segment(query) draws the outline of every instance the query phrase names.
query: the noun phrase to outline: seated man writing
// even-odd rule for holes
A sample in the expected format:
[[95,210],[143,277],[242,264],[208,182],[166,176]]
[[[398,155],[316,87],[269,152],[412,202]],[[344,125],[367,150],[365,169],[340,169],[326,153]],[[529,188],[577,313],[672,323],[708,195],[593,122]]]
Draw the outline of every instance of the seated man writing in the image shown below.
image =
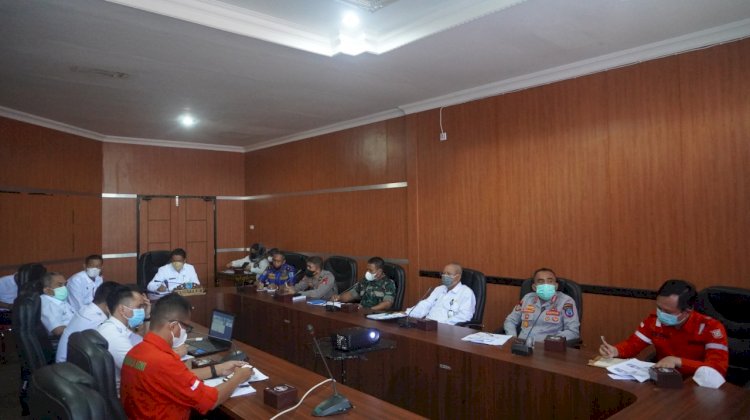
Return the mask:
[[719,321],[692,310],[697,295],[695,287],[690,283],[683,280],[668,280],[658,289],[656,301],[656,311],[645,318],[637,330],[626,340],[613,346],[604,342],[599,349],[600,355],[610,358],[614,357],[631,358],[650,345],[655,346],[657,361],[654,367],[674,368],[681,372],[683,376],[692,376],[699,367],[707,366],[726,376],[729,358],[727,338],[725,328]]
[[186,251],[180,248],[175,248],[170,255],[170,263],[160,267],[152,280],[148,283],[147,288],[152,299],[157,299],[165,294],[170,293],[176,289],[190,288],[194,285],[199,287],[200,283],[197,274],[193,265],[186,263]]
[[383,259],[379,257],[371,257],[367,263],[367,270],[365,274],[365,279],[360,281],[348,290],[339,295],[335,294],[332,296],[332,300],[346,303],[358,300],[361,307],[368,308],[375,311],[384,311],[389,309],[392,305],[395,298],[396,290],[394,281],[386,276],[383,271],[383,267],[385,263]]
[[425,318],[434,320],[438,322],[454,325],[457,323],[471,320],[474,314],[476,302],[475,296],[471,288],[461,283],[462,267],[458,264],[452,263],[445,266],[441,276],[441,284],[426,298],[411,308],[407,308],[405,312],[412,318]]
[[323,262],[320,257],[314,256],[308,259],[306,265],[305,277],[298,283],[293,286],[286,286],[288,294],[297,292],[305,296],[310,299],[330,299],[337,291],[335,278],[331,272],[322,269]]
[[286,263],[286,258],[283,253],[275,249],[271,254],[271,263],[264,272],[257,276],[258,286],[261,287],[268,287],[272,289],[276,289],[282,286],[287,285],[291,286],[294,284],[295,272],[295,268],[289,264]]
[[[534,272],[532,288],[533,292],[526,294],[515,308],[506,318],[503,326],[505,334],[514,336],[530,345],[537,341],[543,341],[549,335],[565,336],[567,340],[575,340],[580,338],[580,323],[577,308],[573,298],[557,290],[559,286],[556,275],[550,268],[540,268]],[[533,337],[528,337],[531,332]],[[518,330],[520,326],[520,334]]]

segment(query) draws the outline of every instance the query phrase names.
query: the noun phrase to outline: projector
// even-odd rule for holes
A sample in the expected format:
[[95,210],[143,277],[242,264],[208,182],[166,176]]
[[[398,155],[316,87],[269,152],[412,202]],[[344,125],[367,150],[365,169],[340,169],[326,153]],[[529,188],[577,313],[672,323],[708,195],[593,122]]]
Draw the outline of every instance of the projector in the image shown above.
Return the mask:
[[334,349],[342,351],[351,351],[371,347],[377,344],[380,340],[380,331],[373,328],[354,327],[341,330],[334,333],[331,336],[332,345]]

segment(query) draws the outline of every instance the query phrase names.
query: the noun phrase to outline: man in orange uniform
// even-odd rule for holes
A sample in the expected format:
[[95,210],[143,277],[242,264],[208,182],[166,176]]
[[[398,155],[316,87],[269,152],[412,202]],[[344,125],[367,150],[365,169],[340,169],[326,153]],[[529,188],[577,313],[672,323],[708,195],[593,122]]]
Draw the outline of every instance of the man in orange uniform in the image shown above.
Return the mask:
[[[121,400],[126,413],[130,419],[188,419],[193,408],[203,414],[216,407],[228,399],[236,387],[250,378],[253,370],[244,362],[232,361],[208,367],[190,370],[182,363],[172,348],[181,346],[185,341],[189,324],[191,306],[185,298],[174,293],[159,300],[152,310],[149,331],[142,342],[129,351],[124,360],[121,372]],[[214,388],[204,384],[202,380],[222,375],[226,376],[234,373],[233,377]]]
[[654,344],[658,361],[654,367],[674,368],[681,372],[683,376],[692,376],[700,366],[709,366],[725,377],[728,366],[728,349],[727,338],[724,326],[718,321],[710,317],[694,311],[693,307],[697,293],[695,288],[691,283],[681,280],[668,280],[662,285],[657,294],[656,303],[657,307],[656,312],[651,314],[641,323],[639,328],[626,340],[614,346],[604,343],[599,347],[600,354],[605,357],[617,357],[628,358],[633,357],[649,345]]

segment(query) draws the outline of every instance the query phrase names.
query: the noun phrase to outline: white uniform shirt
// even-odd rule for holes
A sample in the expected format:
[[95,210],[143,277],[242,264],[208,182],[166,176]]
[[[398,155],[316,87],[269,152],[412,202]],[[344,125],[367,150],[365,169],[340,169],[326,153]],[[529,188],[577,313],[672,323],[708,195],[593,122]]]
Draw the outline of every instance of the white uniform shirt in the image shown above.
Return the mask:
[[147,286],[148,291],[154,293],[161,293],[156,290],[163,285],[168,285],[168,290],[162,293],[165,294],[170,293],[177,287],[191,282],[196,285],[200,285],[195,269],[191,264],[185,263],[181,270],[178,273],[170,263],[161,267],[160,267],[157,273],[152,280]]
[[434,320],[438,322],[454,325],[460,322],[465,322],[471,320],[474,314],[476,301],[475,296],[471,288],[460,283],[451,290],[448,290],[446,286],[442,285],[438,287],[425,299],[419,302],[415,307],[406,309],[406,313],[410,313],[410,316],[414,318],[426,318]]
[[41,320],[50,335],[54,329],[60,326],[67,326],[72,319],[75,313],[72,307],[67,303],[69,302],[59,300],[54,297],[42,293],[41,298]]
[[70,335],[76,332],[92,329],[96,329],[99,325],[107,319],[107,315],[103,312],[99,306],[92,302],[82,308],[76,314],[65,329],[60,339],[56,355],[56,362],[59,363],[67,361],[67,346]]
[[262,258],[256,263],[252,262],[249,256],[247,256],[241,259],[232,261],[230,265],[234,268],[238,268],[242,267],[246,263],[250,264],[246,267],[246,271],[249,269],[250,272],[258,275],[265,271],[269,264],[267,258]]
[[96,290],[103,282],[103,278],[99,276],[92,280],[86,273],[85,270],[72,275],[67,281],[68,297],[68,303],[72,306],[75,311],[79,311],[83,307],[93,302],[93,297]]
[[115,317],[111,317],[100,324],[97,330],[108,342],[108,350],[112,355],[114,360],[116,377],[116,386],[119,394],[120,384],[120,374],[123,361],[126,355],[134,346],[142,341],[142,337],[134,333],[126,326]]
[[[0,277],[0,302],[9,304],[13,304],[17,296],[18,290],[17,285],[14,278],[14,274]],[[0,311],[7,311],[7,309],[0,308]]]

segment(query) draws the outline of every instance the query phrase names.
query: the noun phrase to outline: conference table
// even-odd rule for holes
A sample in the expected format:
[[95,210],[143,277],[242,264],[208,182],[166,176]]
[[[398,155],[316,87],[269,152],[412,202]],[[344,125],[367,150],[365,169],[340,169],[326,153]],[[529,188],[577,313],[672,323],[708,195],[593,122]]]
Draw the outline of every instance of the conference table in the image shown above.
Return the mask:
[[[281,411],[265,404],[263,400],[263,388],[284,384],[291,385],[297,388],[297,398],[300,399],[308,389],[327,378],[234,339],[232,350],[242,350],[248,357],[249,362],[269,378],[263,381],[251,383],[256,393],[231,398],[221,405],[219,410],[230,418],[243,419],[269,419]],[[354,408],[346,413],[337,415],[336,418],[361,419],[386,418],[418,419],[422,417],[345,385],[337,384],[338,392],[349,399]],[[334,393],[330,382],[312,391],[299,407],[292,412],[285,414],[280,418],[311,418],[312,409]],[[189,335],[190,339],[207,335],[207,327],[194,323],[194,330]],[[219,362],[226,352],[205,356]]]
[[[728,383],[717,389],[701,388],[689,378],[680,389],[657,388],[653,382],[617,381],[608,377],[605,369],[588,366],[587,361],[596,355],[592,351],[569,348],[565,353],[546,352],[538,344],[532,356],[512,355],[509,342],[500,347],[471,343],[460,339],[477,331],[468,328],[439,324],[436,332],[401,327],[395,322],[374,321],[366,318],[363,312],[329,312],[322,307],[300,302],[283,302],[266,293],[249,288],[239,289],[225,288],[212,291],[206,304],[237,314],[234,338],[293,364],[295,368],[313,371],[325,376],[323,366],[313,349],[307,326],[312,324],[319,338],[345,328],[356,327],[377,328],[383,338],[396,342],[395,350],[370,353],[366,359],[348,363],[347,384],[352,388],[425,417],[444,419],[469,418],[588,419],[609,418],[750,418],[750,391]],[[313,384],[313,380],[299,384],[301,389]],[[333,364],[334,375],[340,375],[339,367]],[[392,417],[379,412],[376,417]]]

